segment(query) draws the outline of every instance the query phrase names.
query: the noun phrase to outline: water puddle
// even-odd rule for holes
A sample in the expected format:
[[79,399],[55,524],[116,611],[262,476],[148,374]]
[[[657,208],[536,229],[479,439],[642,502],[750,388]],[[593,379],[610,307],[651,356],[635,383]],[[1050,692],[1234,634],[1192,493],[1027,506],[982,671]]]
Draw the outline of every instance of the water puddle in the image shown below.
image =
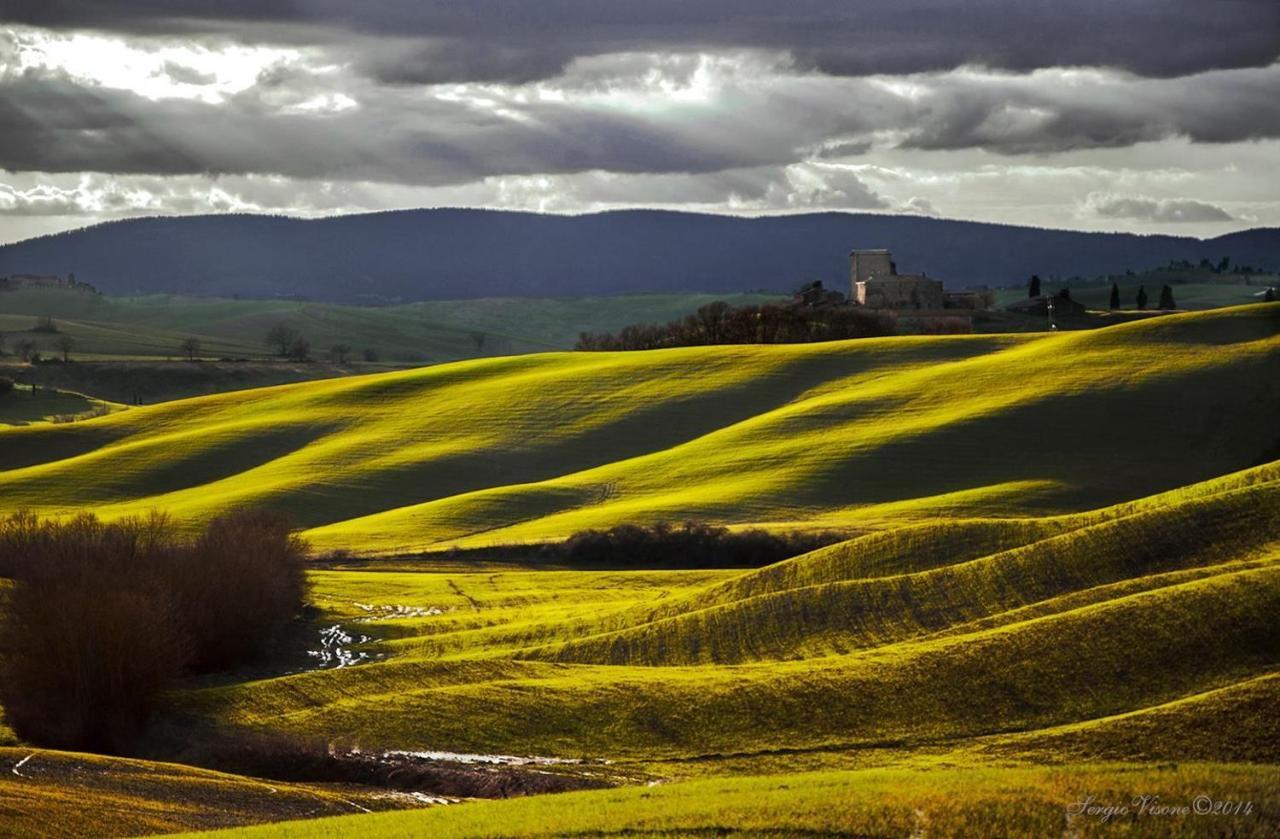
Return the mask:
[[518,756],[494,754],[457,753],[444,751],[419,751],[397,750],[382,753],[385,758],[402,759],[406,758],[430,761],[458,763],[472,765],[479,764],[513,766],[579,765],[585,762],[580,759],[566,759],[536,756]]
[[403,605],[396,605],[353,603],[356,608],[367,613],[369,617],[361,618],[359,622],[368,622],[393,619],[415,618],[435,616],[444,614],[446,610],[438,607],[418,607]]
[[367,643],[373,639],[364,634],[354,635],[347,632],[338,624],[320,630],[320,648],[306,651],[315,660],[317,669],[336,669],[356,665],[372,659],[368,652],[353,650],[354,646]]
[[411,803],[420,806],[445,806],[460,803],[461,798],[432,795],[418,791],[403,792],[397,791],[392,792],[373,794],[371,798]]

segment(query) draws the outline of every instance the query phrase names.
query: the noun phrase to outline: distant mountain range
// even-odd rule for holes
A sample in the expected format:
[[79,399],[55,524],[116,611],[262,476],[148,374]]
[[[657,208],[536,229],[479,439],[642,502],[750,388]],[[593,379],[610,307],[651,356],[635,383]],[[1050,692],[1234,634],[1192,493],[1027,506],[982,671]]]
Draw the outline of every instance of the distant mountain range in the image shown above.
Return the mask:
[[486,210],[432,209],[397,211],[306,220],[258,215],[221,215],[123,220],[0,246],[0,277],[11,273],[74,274],[108,294],[174,293],[263,297],[287,296],[353,302],[491,297],[551,297],[646,292],[786,291],[813,278],[844,291],[850,248],[891,248],[901,272],[926,272],[953,287],[1018,283],[1034,272],[1046,276],[1087,276],[1153,267],[1174,259],[1222,258],[1273,270],[1280,267],[1280,228],[1260,228],[1203,240],[1187,237],[1065,231],[909,216],[827,213],[752,218],[642,210],[566,216]]

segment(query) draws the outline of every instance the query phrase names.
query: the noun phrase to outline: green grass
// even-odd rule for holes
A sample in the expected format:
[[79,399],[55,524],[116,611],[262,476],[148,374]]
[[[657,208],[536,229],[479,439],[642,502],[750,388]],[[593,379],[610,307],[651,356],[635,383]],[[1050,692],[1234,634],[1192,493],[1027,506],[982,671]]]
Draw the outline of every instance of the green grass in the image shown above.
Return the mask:
[[639,666],[514,660],[500,648],[439,659],[407,644],[389,645],[393,657],[381,663],[199,690],[185,696],[178,707],[213,724],[273,728],[376,747],[391,747],[640,760],[676,760],[701,755],[796,750],[845,750],[895,744],[903,748],[1053,727],[1149,707],[1276,670],[1280,636],[1272,616],[1280,603],[1280,570],[1274,555],[1263,565],[1221,569],[1211,575],[1173,578],[1147,590],[1113,592],[1111,598],[1042,614],[1029,612],[996,626],[968,628],[843,654],[715,666]]
[[1280,354],[1280,304],[1177,315],[1073,334],[880,339],[819,345],[697,348],[626,354],[539,354],[230,393],[141,408],[73,424],[0,429],[0,507],[123,515],[160,507],[196,522],[235,503],[264,503],[294,511],[318,546],[378,553],[556,538],[584,526],[697,516],[738,526],[849,528],[860,536],[759,570],[622,571],[531,570],[429,557],[313,571],[311,631],[335,624],[372,638],[357,647],[373,659],[357,667],[291,673],[285,654],[264,668],[181,686],[161,709],[197,742],[240,730],[280,732],[368,749],[419,749],[613,760],[609,773],[666,784],[262,829],[262,835],[699,835],[844,831],[850,835],[1060,835],[1068,826],[1084,835],[1218,835],[1226,822],[1196,818],[1067,825],[1063,807],[1082,792],[1125,804],[1134,795],[1252,797],[1262,816],[1229,824],[1235,835],[1264,835],[1276,825],[1280,662],[1280,473],[1275,432],[1280,393],[1268,385]]
[[263,504],[293,513],[317,546],[381,553],[559,538],[586,527],[691,517],[737,525],[882,528],[936,517],[985,518],[1077,512],[1171,489],[1275,457],[1280,393],[1263,385],[1280,355],[1280,303],[1161,318],[1100,331],[1050,335],[880,339],[792,346],[702,347],[639,353],[560,353],[498,358],[218,395],[134,409],[69,427],[0,430],[0,510],[27,506],[51,514],[92,507],[108,517],[160,508],[199,522],[232,504]]
[[371,795],[370,791],[327,785],[269,782],[179,765],[28,748],[0,748],[0,832],[7,836],[44,836],[53,837],[116,836],[214,829],[274,820],[293,819],[383,809],[404,804]]
[[[955,551],[949,565],[919,571],[866,578],[862,559],[879,539],[874,535],[735,579],[710,592],[662,604],[629,627],[535,653],[536,657],[585,662],[655,664],[737,663],[750,660],[834,654],[926,635],[960,625],[991,625],[996,618],[1025,617],[1021,610],[1036,603],[1042,614],[1051,603],[1074,609],[1099,596],[1115,596],[1117,585],[1155,586],[1184,578],[1186,571],[1280,551],[1280,480],[1269,484],[1085,526],[1080,519],[1059,526],[1076,527],[1060,535],[1031,540],[1020,525],[1008,540],[1026,543],[965,562],[963,555],[980,551],[959,527],[927,534]],[[829,557],[856,557],[846,570],[848,578],[815,584],[803,579],[816,558],[820,575],[830,580]],[[779,585],[778,570],[797,572]],[[765,576],[772,585],[751,585]]]
[[[1175,300],[1180,309],[1199,310],[1243,305],[1260,302],[1259,293],[1265,291],[1265,285],[1221,282],[1191,282],[1172,284]],[[1121,303],[1124,310],[1134,310],[1138,287],[1145,287],[1148,297],[1148,309],[1154,309],[1159,301],[1162,282],[1158,279],[1120,282]],[[1070,289],[1072,299],[1094,310],[1107,310],[1110,302],[1111,283],[1092,285],[1072,285]],[[998,294],[998,304],[1002,306],[1027,298],[1026,289],[1002,289]],[[1047,282],[1044,287],[1047,293],[1054,293],[1059,286]]]
[[[319,625],[339,623],[378,639],[362,648],[384,659],[361,667],[239,682],[184,692],[175,707],[209,725],[275,729],[380,748],[411,748],[604,758],[657,769],[722,755],[764,756],[777,750],[812,753],[889,749],[909,756],[921,749],[1044,752],[1044,742],[1017,739],[1042,731],[1065,751],[1098,749],[1100,725],[1244,685],[1272,687],[1280,664],[1280,536],[1280,463],[1151,498],[1062,520],[1014,523],[999,540],[995,522],[907,528],[903,538],[862,537],[755,572],[328,571],[313,574]],[[1275,721],[1258,703],[1235,719],[1244,746],[1220,737],[1205,741],[1201,759],[1280,761],[1279,740],[1255,735]],[[1188,726],[1149,729],[1143,753],[1123,752],[1125,760],[1177,753]],[[955,546],[951,561],[940,559],[942,543]]]
[[[298,837],[422,837],[705,836],[934,836],[941,837],[1016,836],[1271,836],[1280,817],[1280,771],[1273,767],[1202,765],[1154,767],[1111,765],[1092,767],[953,768],[928,771],[884,769],[706,780],[646,788],[632,788],[470,804],[418,812],[401,812],[248,828],[215,835],[251,839]],[[1250,816],[1158,815],[1135,808],[1104,821],[1097,811],[1068,815],[1091,796],[1093,806],[1126,806],[1143,794],[1167,805],[1190,807],[1197,796],[1253,802]]]
[[81,421],[101,413],[118,410],[121,406],[73,392],[47,388],[30,388],[21,384],[13,389],[0,394],[0,426],[10,425],[15,426],[54,421],[61,422]]
[[270,326],[283,320],[310,340],[313,352],[322,356],[336,343],[350,344],[357,358],[366,347],[377,352],[383,361],[424,363],[480,356],[571,348],[581,331],[615,331],[632,322],[664,322],[688,314],[709,301],[724,299],[735,305],[778,299],[763,295],[634,295],[556,299],[497,299],[437,301],[381,307],[368,307],[283,300],[239,300],[158,295],[139,297],[115,297],[32,290],[0,294],[0,331],[11,341],[33,337],[46,354],[55,354],[57,335],[26,334],[41,316],[52,316],[61,331],[76,342],[75,357],[181,357],[180,345],[188,336],[200,339],[204,356],[258,357],[268,352],[262,341]]

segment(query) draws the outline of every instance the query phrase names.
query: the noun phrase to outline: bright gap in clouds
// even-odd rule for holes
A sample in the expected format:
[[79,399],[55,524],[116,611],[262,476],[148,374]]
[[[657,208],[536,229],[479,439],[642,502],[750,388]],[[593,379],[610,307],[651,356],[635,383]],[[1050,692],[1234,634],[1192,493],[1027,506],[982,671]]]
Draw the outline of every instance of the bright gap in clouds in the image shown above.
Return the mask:
[[302,56],[301,51],[277,47],[248,46],[225,42],[164,44],[80,32],[63,34],[31,29],[17,28],[8,31],[16,56],[15,66],[3,69],[20,72],[37,68],[64,72],[74,79],[106,87],[132,91],[151,100],[174,98],[194,99],[213,104],[225,101],[226,97],[248,89],[257,83],[262,72],[274,66],[299,60]]

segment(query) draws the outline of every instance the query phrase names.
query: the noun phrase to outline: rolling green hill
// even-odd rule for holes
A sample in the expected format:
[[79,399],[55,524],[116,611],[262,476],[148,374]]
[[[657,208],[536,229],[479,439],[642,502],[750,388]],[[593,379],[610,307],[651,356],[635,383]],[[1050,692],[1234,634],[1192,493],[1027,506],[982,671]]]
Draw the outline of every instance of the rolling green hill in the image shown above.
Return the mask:
[[135,835],[193,830],[210,830],[283,819],[294,819],[384,809],[391,805],[385,793],[326,785],[270,782],[173,764],[28,748],[0,748],[0,830],[7,836],[46,836],[67,837]]
[[[1252,798],[1260,813],[1246,820],[1124,821],[1134,835],[1266,835],[1278,819],[1274,769],[1280,762],[1280,463],[1275,429],[1280,393],[1272,384],[1280,352],[1280,303],[1138,321],[1101,331],[1044,335],[889,338],[813,345],[693,348],[639,353],[557,353],[490,359],[182,400],[73,423],[0,429],[0,508],[127,515],[158,507],[196,522],[239,502],[290,509],[317,546],[370,554],[364,563],[338,559],[310,573],[312,610],[289,647],[258,668],[185,684],[166,697],[159,719],[194,747],[234,734],[271,734],[361,749],[537,756],[567,761],[558,771],[607,774],[628,788],[247,830],[246,835],[508,835],[846,832],[945,835],[1105,835],[1106,826],[1063,819],[1079,795]],[[433,555],[409,560],[384,555],[429,548],[558,538],[585,526],[691,517],[754,526],[847,528],[859,535],[802,556],[754,570],[542,571]],[[314,637],[338,626],[357,665],[323,670],[307,663]],[[68,776],[40,799],[42,813],[70,812],[79,780]],[[149,787],[138,801],[170,801],[172,794]]]
[[[1035,767],[920,771],[882,769],[704,780],[659,786],[561,795],[433,809],[426,812],[347,816],[318,822],[296,822],[229,831],[212,836],[251,839],[284,839],[322,835],[336,839],[382,836],[458,839],[464,837],[671,836],[833,836],[846,837],[1111,836],[1115,835],[1217,837],[1229,829],[1234,837],[1266,837],[1280,814],[1276,793],[1279,770],[1215,765],[1168,766],[1149,769],[1120,765],[1093,767]],[[1189,805],[1198,795],[1226,799],[1245,795],[1253,804],[1253,818],[1180,815],[1142,817],[1132,813],[1103,820],[1100,815],[1069,815],[1068,806],[1092,798],[1099,805],[1122,806],[1132,801],[1134,788],[1169,806]]]
[[381,553],[559,538],[583,528],[633,521],[698,518],[731,524],[879,528],[937,517],[982,518],[1073,513],[1167,490],[1276,458],[1280,391],[1268,385],[1280,355],[1280,303],[1173,316],[1089,332],[1009,336],[906,337],[804,345],[702,347],[635,353],[559,353],[508,357],[216,395],[140,408],[68,425],[0,429],[0,510],[27,507],[52,514],[91,507],[107,517],[161,508],[197,522],[232,504],[259,503],[293,513],[317,547]]
[[[465,810],[361,818],[323,828],[372,835],[560,835],[565,831],[651,833],[704,829],[709,822],[729,831],[899,830],[881,822],[900,800],[907,812],[927,812],[940,835],[1037,835],[1031,824],[1058,824],[1079,788],[1182,797],[1175,773],[1188,772],[1226,798],[1264,785],[1280,759],[1274,707],[1280,692],[1280,461],[1140,500],[1067,517],[915,525],[855,539],[756,571],[672,572],[465,571],[397,572],[395,563],[313,574],[319,625],[337,623],[374,638],[353,648],[381,658],[360,666],[190,689],[175,697],[172,711],[209,729],[264,729],[381,749],[440,750],[582,759],[621,775],[676,780],[654,801],[642,789],[577,794]],[[1229,822],[1238,835],[1265,835],[1275,820],[1268,802],[1263,819]],[[1179,821],[1169,835],[1213,835],[1227,823]],[[245,835],[304,835],[310,827],[296,823]],[[823,790],[810,804],[784,790]],[[984,789],[1023,790],[993,802]],[[817,770],[821,774],[764,778],[750,776]],[[903,790],[899,800],[879,786],[882,781]],[[1045,789],[1045,772],[1061,774]]]
[[381,361],[418,364],[474,357],[571,348],[581,331],[614,331],[635,322],[663,322],[685,315],[711,300],[724,299],[736,305],[777,299],[763,295],[652,294],[554,299],[521,298],[436,301],[377,307],[294,301],[184,297],[175,295],[117,297],[54,291],[25,290],[0,292],[0,331],[12,345],[21,338],[34,339],[46,355],[56,354],[56,335],[29,333],[39,317],[48,316],[75,342],[75,358],[132,358],[181,357],[180,345],[185,338],[197,337],[203,357],[259,357],[269,352],[263,341],[270,326],[283,321],[309,340],[314,354],[324,359],[334,344],[348,344],[357,360],[369,348]]
[[[357,624],[383,641],[366,648],[389,660],[351,669],[288,676],[189,693],[181,707],[218,725],[268,726],[380,747],[603,758],[629,762],[684,761],[701,756],[894,748],[909,752],[933,743],[961,749],[976,742],[1147,710],[1277,672],[1280,652],[1280,543],[1276,537],[1276,468],[1265,483],[1225,497],[1216,511],[1263,534],[1226,548],[1229,526],[1209,540],[1201,532],[1208,507],[1174,512],[1160,521],[1122,519],[932,570],[797,590],[689,612],[689,601],[723,592],[733,573],[709,580],[668,572],[605,594],[589,594],[591,572],[529,581],[485,574],[419,575],[415,589],[376,592],[379,573],[338,573],[342,580],[317,579],[332,620],[360,621],[360,604],[432,608],[439,613]],[[1265,706],[1234,718],[1248,751],[1216,755],[1216,759],[1280,761]],[[1107,744],[1085,725],[1073,737],[1105,753]],[[1133,557],[1134,543],[1159,534],[1146,556]],[[824,561],[822,551],[791,562]],[[644,610],[682,615],[654,620]],[[567,584],[580,594],[562,597]]]

